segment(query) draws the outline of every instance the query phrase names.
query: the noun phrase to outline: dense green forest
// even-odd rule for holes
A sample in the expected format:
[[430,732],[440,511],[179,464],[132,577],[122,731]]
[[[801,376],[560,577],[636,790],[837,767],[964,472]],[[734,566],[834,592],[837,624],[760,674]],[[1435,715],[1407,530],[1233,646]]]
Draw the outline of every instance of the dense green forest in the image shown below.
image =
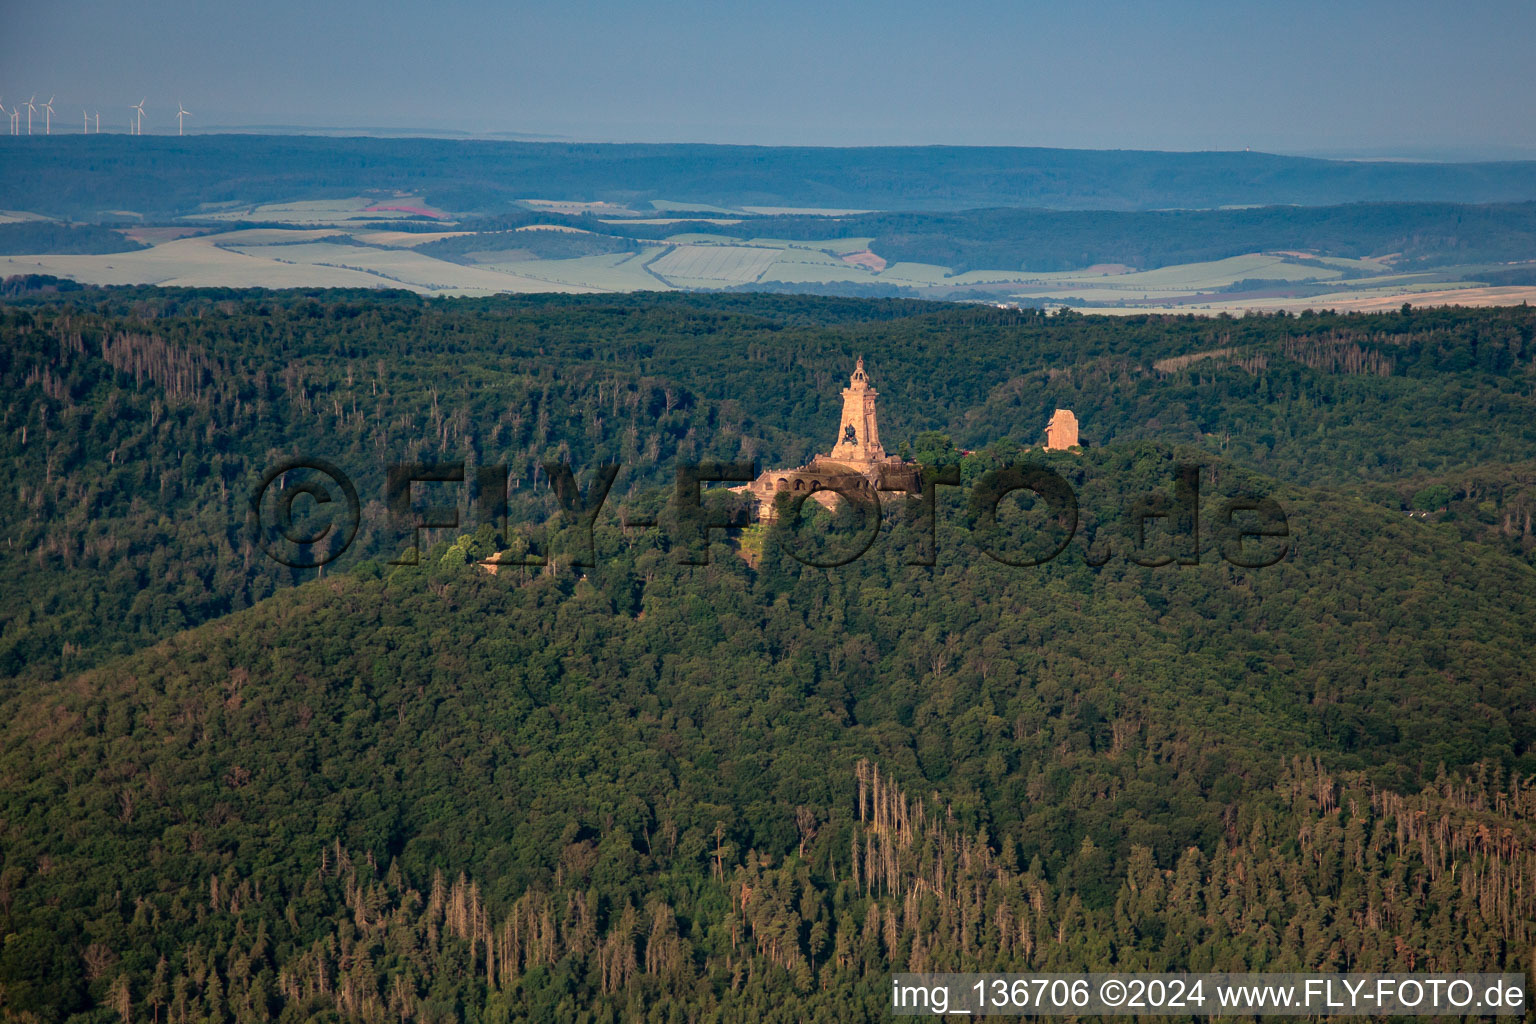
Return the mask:
[[213,134],[182,137],[101,135],[93,138],[60,135],[17,140],[0,169],[0,183],[9,207],[92,221],[107,211],[130,210],[153,216],[191,214],[220,203],[253,204],[358,194],[373,189],[407,189],[450,211],[495,213],[524,198],[537,197],[647,204],[654,200],[712,205],[893,210],[957,210],[1001,206],[1075,210],[1207,209],[1254,204],[1326,205],[1394,201],[1504,203],[1536,200],[1536,162],[1428,163],[1337,161],[1244,152],[1193,153],[942,146],[829,148],[661,144],[595,144]]
[[[1409,310],[1388,315],[1103,318],[909,302],[749,295],[423,300],[408,294],[93,289],[26,295],[0,307],[1,453],[16,488],[0,515],[0,1016],[36,1021],[858,1020],[884,1018],[891,970],[1531,970],[1536,939],[1536,536],[1536,315],[1526,308]],[[835,569],[806,567],[792,523],[712,531],[706,551],[685,540],[697,517],[673,508],[676,467],[705,459],[794,466],[831,444],[848,372],[861,354],[880,393],[881,438],[931,465],[957,465],[962,485],[938,489],[930,567],[922,503],[891,494],[870,550]],[[249,497],[268,468],[293,455],[328,459],[354,479],[362,505],[357,541],[324,571],[287,569],[266,558],[248,526]],[[974,487],[1020,461],[1057,472],[1077,494],[1078,527],[1060,557],[1032,569],[1001,564],[982,550]],[[393,462],[508,466],[508,523],[464,519],[413,544],[388,518],[385,470]],[[1279,502],[1288,523],[1271,565],[1245,569],[1224,557],[1223,501],[1258,494]],[[594,527],[591,566],[542,466],[565,463],[587,489],[604,461],[622,468]],[[1132,511],[1200,464],[1199,551],[1172,517],[1138,539]],[[1034,451],[1053,409],[1075,409],[1087,447],[1068,453]],[[1000,517],[1023,538],[1052,525],[1012,497]],[[533,545],[547,564],[486,571],[477,561]],[[809,528],[847,538],[854,516],[816,513]],[[740,499],[710,488],[703,503],[723,514]],[[1149,550],[1199,564],[1138,565]]]
[[122,252],[145,248],[141,244],[128,239],[120,232],[96,225],[80,224],[67,224],[41,220],[25,220],[11,223],[0,223],[0,254],[34,254],[38,253],[87,254]]

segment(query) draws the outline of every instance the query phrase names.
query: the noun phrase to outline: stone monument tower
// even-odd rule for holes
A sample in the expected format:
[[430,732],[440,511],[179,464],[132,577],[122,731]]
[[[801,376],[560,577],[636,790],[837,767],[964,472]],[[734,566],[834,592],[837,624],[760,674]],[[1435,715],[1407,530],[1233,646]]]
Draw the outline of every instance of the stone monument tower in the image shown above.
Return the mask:
[[829,460],[861,465],[883,461],[886,456],[880,444],[876,419],[876,400],[878,393],[869,383],[862,358],[859,356],[848,387],[842,391],[844,405],[837,440],[829,456]]
[[1066,450],[1079,445],[1079,435],[1078,422],[1072,410],[1058,408],[1047,425],[1047,438],[1045,446],[1046,450]]
[[809,497],[832,509],[839,497],[862,492],[872,497],[877,490],[923,493],[919,466],[896,455],[887,455],[880,443],[876,418],[877,392],[872,388],[860,357],[848,385],[842,392],[844,404],[836,442],[829,454],[817,454],[805,465],[789,469],[765,470],[753,483],[733,489],[757,498],[759,519],[765,521],[775,518],[775,502],[782,493],[802,501]]

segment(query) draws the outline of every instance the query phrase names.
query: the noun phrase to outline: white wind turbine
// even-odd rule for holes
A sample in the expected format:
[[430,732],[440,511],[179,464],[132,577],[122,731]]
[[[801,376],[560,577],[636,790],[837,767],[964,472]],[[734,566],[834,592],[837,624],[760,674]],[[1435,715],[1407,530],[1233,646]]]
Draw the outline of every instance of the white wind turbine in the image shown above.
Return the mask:
[[[1,106],[0,104],[0,114],[4,114],[6,113],[5,109],[2,104]],[[9,117],[7,119],[9,122]]]
[[89,134],[89,114],[83,107],[82,110],[83,134]]
[[53,112],[52,103],[55,97],[51,96],[50,98],[43,106],[45,113],[45,134],[51,134],[51,116]]
[[142,135],[142,119],[144,115],[144,104],[148,98],[141,99],[140,103],[130,108],[137,112],[137,121],[135,134]]
[[185,110],[181,103],[178,100],[178,136],[183,135],[183,118],[186,116],[191,116],[191,112]]
[[32,116],[36,109],[34,103],[35,95],[27,102],[28,116],[28,128],[27,133],[30,137],[32,133]]
[[100,113],[97,111],[94,118],[94,126],[96,135],[100,133]]

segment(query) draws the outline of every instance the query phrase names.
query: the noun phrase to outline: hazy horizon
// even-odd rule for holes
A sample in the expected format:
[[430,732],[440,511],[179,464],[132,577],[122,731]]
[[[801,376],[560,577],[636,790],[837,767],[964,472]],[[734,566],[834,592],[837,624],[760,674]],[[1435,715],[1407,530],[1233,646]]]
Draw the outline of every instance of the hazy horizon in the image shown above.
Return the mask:
[[1536,75],[1523,49],[1536,24],[1536,8],[1507,1],[1458,10],[1372,0],[1349,8],[1182,3],[1151,10],[1119,3],[1072,11],[989,3],[946,13],[916,5],[779,5],[770,13],[676,1],[637,9],[607,2],[513,11],[476,1],[448,4],[427,14],[401,5],[342,4],[315,10],[285,0],[256,9],[207,9],[180,0],[135,9],[98,2],[17,8],[0,40],[0,104],[55,96],[55,132],[80,133],[83,107],[108,131],[126,131],[130,105],[147,97],[145,131],[175,134],[178,102],[192,111],[187,131],[270,129],[602,141],[838,146],[977,145],[1180,151],[1243,150],[1339,158],[1462,160],[1536,157],[1536,125],[1524,112]]

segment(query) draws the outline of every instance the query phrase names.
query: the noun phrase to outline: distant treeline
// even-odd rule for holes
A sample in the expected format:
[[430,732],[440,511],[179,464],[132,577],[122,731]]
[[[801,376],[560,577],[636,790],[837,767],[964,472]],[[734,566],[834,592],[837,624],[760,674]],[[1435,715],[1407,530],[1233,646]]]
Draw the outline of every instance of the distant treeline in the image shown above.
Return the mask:
[[[467,230],[500,232],[530,224],[561,224],[608,236],[602,242],[588,236],[577,255],[595,251],[627,251],[639,240],[659,241],[682,232],[699,232],[727,238],[783,238],[821,240],[871,237],[870,249],[890,262],[910,261],[950,267],[956,272],[989,269],[1053,272],[1079,269],[1097,264],[1123,264],[1142,270],[1274,250],[1305,250],[1321,256],[1356,258],[1395,255],[1416,266],[1525,261],[1536,257],[1536,203],[1477,205],[1438,203],[1373,203],[1315,208],[1279,206],[1246,209],[1115,212],[988,209],[943,213],[880,212],[843,217],[803,216],[748,217],[733,225],[698,222],[614,225],[590,216],[570,217],[522,211],[464,222]],[[533,247],[532,231],[481,238],[452,238],[422,248],[438,256],[501,246]],[[1529,283],[1530,268],[1488,272],[1501,284]]]
[[51,221],[30,220],[10,223],[0,223],[0,255],[35,254],[101,254],[137,250],[145,247],[114,230],[97,225],[60,223]]
[[0,173],[0,186],[10,207],[94,220],[108,210],[133,210],[148,215],[188,214],[209,203],[266,203],[300,198],[343,197],[381,189],[405,189],[448,211],[491,213],[530,196],[636,204],[659,200],[730,207],[769,206],[896,210],[958,210],[988,207],[1112,210],[1202,209],[1255,204],[1327,205],[1374,201],[1514,202],[1536,199],[1536,162],[1437,164],[1333,161],[1255,153],[1180,153],[972,147],[883,147],[841,148],[582,144],[279,136],[101,137],[36,137],[10,149]]
[[878,213],[846,218],[773,217],[708,228],[712,232],[744,236],[817,239],[871,236],[871,249],[887,260],[939,264],[956,270],[1004,269],[1048,272],[1078,269],[1097,264],[1123,264],[1142,269],[1225,258],[1252,252],[1293,249],[1351,258],[1396,254],[1424,264],[1527,260],[1536,255],[1536,203],[1474,206],[1442,203],[1375,203],[1313,208],[1277,206],[1250,209],[1111,212],[996,209],[943,213]]

